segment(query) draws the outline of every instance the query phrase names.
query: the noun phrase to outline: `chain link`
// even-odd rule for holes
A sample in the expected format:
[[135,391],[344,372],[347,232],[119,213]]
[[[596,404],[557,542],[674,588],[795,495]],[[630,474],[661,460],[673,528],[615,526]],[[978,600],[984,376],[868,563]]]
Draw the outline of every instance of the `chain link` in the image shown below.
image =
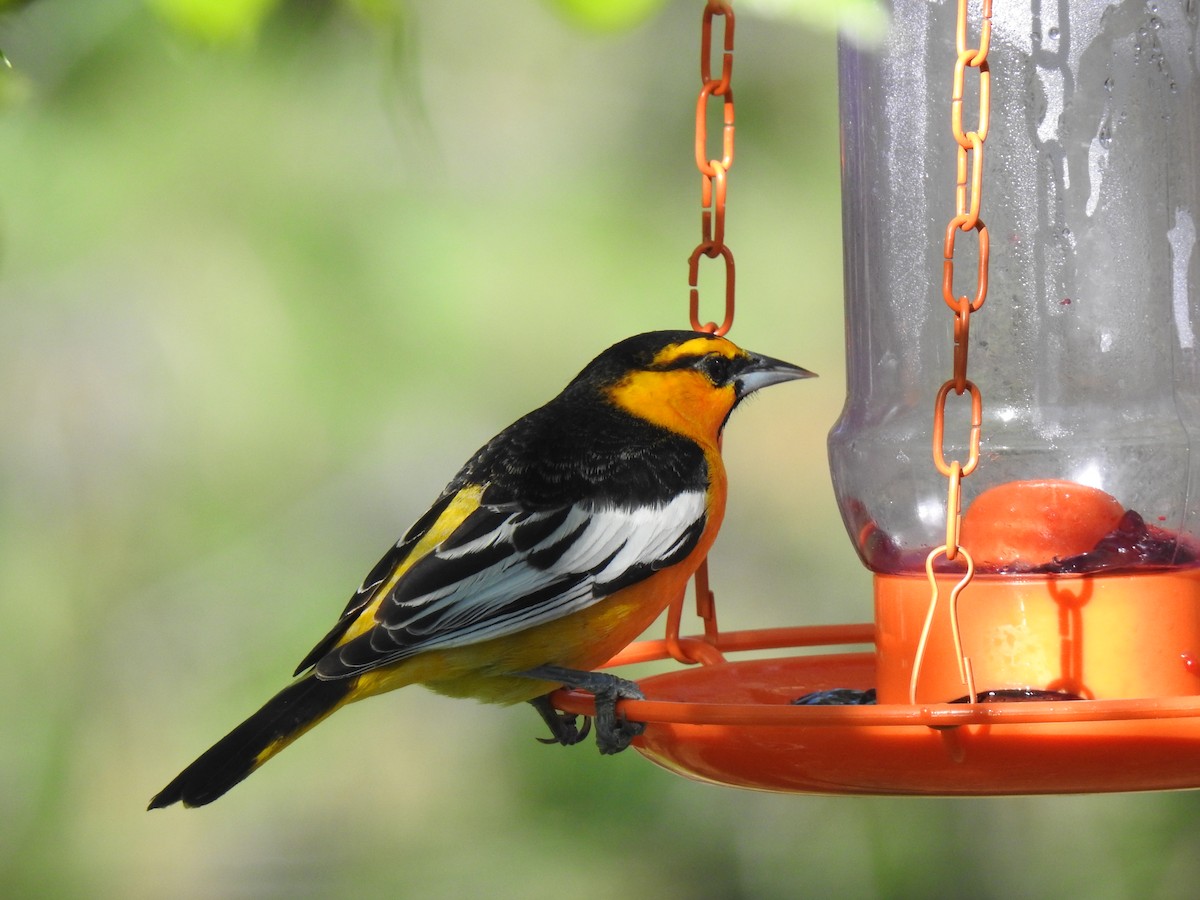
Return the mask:
[[[735,265],[732,251],[725,243],[725,217],[728,171],[734,160],[735,115],[732,82],[735,17],[728,3],[709,0],[704,9],[701,33],[700,62],[701,88],[695,110],[695,163],[701,175],[701,240],[689,257],[689,320],[693,330],[725,335],[733,324],[735,302]],[[667,618],[665,644],[669,654],[679,662],[712,664],[723,660],[716,646],[719,635],[716,617],[715,598],[709,583],[707,559],[701,562],[694,578],[697,616],[704,622],[704,640],[680,639],[679,632],[683,595],[670,605]],[[722,259],[725,281],[725,309],[721,324],[700,321],[699,267],[702,258]],[[709,156],[709,107],[715,97],[721,101],[720,159]],[[720,78],[713,78],[713,28],[716,17],[723,20],[724,30],[721,42]]]
[[[992,0],[982,0],[979,47],[968,47],[968,0],[957,0],[956,52],[951,95],[951,131],[957,145],[955,212],[947,227],[943,247],[944,256],[942,288],[943,300],[954,313],[953,375],[938,392],[934,410],[933,455],[936,467],[948,480],[946,544],[931,555],[944,552],[947,560],[954,560],[964,550],[959,545],[961,479],[971,474],[979,462],[982,418],[982,398],[978,387],[967,378],[970,317],[982,307],[987,297],[990,243],[987,228],[980,216],[983,181],[984,147],[990,123],[990,70],[988,58],[991,36]],[[967,463],[946,460],[944,443],[946,408],[951,390],[957,395],[970,394],[971,415]],[[954,288],[954,265],[957,235],[961,232],[974,232],[977,238],[978,266],[975,290],[964,295],[956,295]],[[978,71],[978,124],[974,130],[963,131],[963,105],[967,68]]]
[[[695,162],[701,174],[701,240],[689,258],[689,319],[693,330],[725,335],[733,324],[735,302],[735,266],[732,251],[724,244],[727,174],[734,160],[735,114],[732,81],[735,17],[728,3],[709,0],[703,14],[701,37],[700,68],[702,86],[696,106],[695,121]],[[725,305],[722,323],[701,323],[700,312],[699,269],[701,257],[723,260],[725,279]],[[709,157],[709,107],[713,97],[721,100],[720,158]],[[713,78],[713,27],[715,18],[723,19],[724,32],[721,47],[720,78]]]
[[[990,68],[987,60],[991,35],[991,0],[982,0],[979,48],[968,47],[968,0],[957,0],[956,53],[951,95],[951,131],[957,145],[955,211],[945,232],[942,297],[954,314],[953,341],[953,376],[940,387],[935,402],[932,440],[933,460],[938,471],[948,479],[945,543],[931,551],[926,558],[926,572],[931,588],[930,604],[914,657],[909,689],[909,703],[917,703],[917,688],[925,650],[941,594],[935,564],[940,555],[948,561],[959,560],[966,569],[949,595],[949,624],[961,677],[967,686],[969,702],[977,702],[971,661],[964,655],[956,607],[960,594],[974,578],[975,564],[969,552],[959,545],[961,518],[961,480],[975,470],[980,460],[982,397],[978,387],[967,378],[970,319],[985,303],[988,285],[989,257],[988,231],[980,215],[983,179],[984,146],[990,122]],[[945,423],[947,406],[951,392],[960,397],[967,393],[971,406],[970,430],[967,442],[967,462],[945,459]],[[954,261],[958,232],[975,232],[978,246],[978,270],[974,297],[954,294]],[[978,69],[979,123],[975,130],[964,131],[962,112],[967,68]]]

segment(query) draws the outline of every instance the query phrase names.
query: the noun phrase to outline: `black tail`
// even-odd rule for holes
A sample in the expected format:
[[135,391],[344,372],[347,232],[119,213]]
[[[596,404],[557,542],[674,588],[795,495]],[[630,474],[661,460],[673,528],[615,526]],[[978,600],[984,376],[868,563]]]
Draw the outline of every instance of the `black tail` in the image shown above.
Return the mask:
[[248,776],[267,760],[337,709],[346,698],[353,684],[353,679],[323,681],[310,675],[286,688],[192,763],[151,800],[148,809],[165,807],[180,801],[189,808],[212,802]]

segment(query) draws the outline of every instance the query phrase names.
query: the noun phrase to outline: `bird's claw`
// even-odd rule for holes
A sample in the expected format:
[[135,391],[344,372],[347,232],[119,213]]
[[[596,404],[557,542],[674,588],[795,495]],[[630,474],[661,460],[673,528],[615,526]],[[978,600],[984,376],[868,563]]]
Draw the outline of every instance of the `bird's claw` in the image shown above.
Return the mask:
[[[616,706],[621,699],[645,699],[644,694],[634,682],[605,673],[585,672],[553,666],[543,666],[519,674],[526,677],[559,682],[568,688],[583,690],[593,694],[595,706],[596,743],[600,753],[607,755],[614,754],[626,749],[635,738],[645,731],[645,723],[631,721],[617,715]],[[591,719],[585,717],[582,729],[576,727],[576,716],[556,709],[550,701],[549,694],[530,701],[551,729],[553,736],[548,739],[537,739],[545,744],[557,743],[567,746],[583,741],[590,729]]]
[[582,728],[578,727],[576,723],[578,718],[576,715],[558,710],[550,701],[550,695],[544,695],[529,701],[539,713],[550,728],[552,736],[548,738],[536,738],[541,744],[556,744],[571,746],[584,740],[590,732],[592,721],[590,717],[584,716]]

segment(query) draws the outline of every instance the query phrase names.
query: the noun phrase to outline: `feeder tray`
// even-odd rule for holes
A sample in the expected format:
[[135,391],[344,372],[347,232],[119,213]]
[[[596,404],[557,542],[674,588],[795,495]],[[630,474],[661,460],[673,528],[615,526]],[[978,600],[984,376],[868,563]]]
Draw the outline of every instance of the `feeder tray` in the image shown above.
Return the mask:
[[[876,654],[867,651],[707,664],[649,677],[639,682],[648,699],[621,703],[621,714],[648,725],[633,746],[647,758],[670,771],[700,781],[768,791],[849,795],[996,795],[1136,791],[1195,788],[1200,781],[1200,695],[1140,699],[978,703],[885,704],[861,706],[795,706],[791,701],[810,692],[835,688],[872,688],[876,683]],[[874,624],[738,631],[721,635],[718,650],[741,650],[825,647],[873,642]],[[615,666],[668,658],[666,641],[636,643],[609,663]],[[556,706],[579,715],[593,713],[590,695],[565,690],[556,696]]]
[[[874,623],[720,633],[704,573],[697,592],[705,636],[678,638],[682,597],[668,611],[666,638],[632,645],[608,664],[618,666],[671,658],[704,664],[642,679],[646,701],[624,701],[621,714],[648,727],[633,744],[644,756],[673,772],[703,781],[763,790],[839,794],[998,795],[1159,790],[1200,787],[1200,568],[1146,565],[1170,548],[1177,558],[1195,560],[1198,551],[1167,532],[1149,527],[1102,492],[1065,481],[1011,482],[983,494],[966,516],[979,556],[1004,565],[1035,566],[1019,574],[975,574],[957,612],[959,574],[928,570],[928,576],[876,574]],[[874,652],[850,652],[728,662],[725,652],[822,648],[872,644]],[[796,705],[801,696],[841,689],[858,693],[875,689],[878,702],[868,705]],[[1135,550],[1143,564],[1121,571],[1071,572],[1074,567],[1126,561]],[[563,691],[556,700],[561,709],[590,715],[588,695]],[[990,698],[1031,692],[1037,700],[990,702]]]

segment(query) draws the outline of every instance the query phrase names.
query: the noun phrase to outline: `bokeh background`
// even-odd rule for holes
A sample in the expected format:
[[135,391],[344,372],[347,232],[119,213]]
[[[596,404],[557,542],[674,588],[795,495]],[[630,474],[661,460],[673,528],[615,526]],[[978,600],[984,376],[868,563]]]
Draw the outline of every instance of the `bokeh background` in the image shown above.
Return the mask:
[[[1195,794],[956,800],[774,796],[690,783],[629,754],[538,746],[543,727],[532,710],[489,708],[409,689],[344,710],[211,808],[145,813],[147,799],[191,759],[285,683],[294,665],[331,623],[360,578],[482,441],[555,392],[598,350],[635,331],[686,325],[686,259],[699,238],[699,179],[691,159],[701,0],[508,0],[37,0],[0,6],[0,266],[0,890],[10,897],[289,897],[710,898],[967,896],[1192,897],[1200,880],[1200,802]],[[881,21],[868,3],[746,1],[737,22],[738,156],[730,175],[729,242],[739,261],[737,341],[821,372],[821,380],[774,389],[739,411],[726,435],[732,506],[711,565],[723,628],[869,620],[871,586],[837,520],[823,444],[844,396],[835,23],[841,15],[869,38]]]

